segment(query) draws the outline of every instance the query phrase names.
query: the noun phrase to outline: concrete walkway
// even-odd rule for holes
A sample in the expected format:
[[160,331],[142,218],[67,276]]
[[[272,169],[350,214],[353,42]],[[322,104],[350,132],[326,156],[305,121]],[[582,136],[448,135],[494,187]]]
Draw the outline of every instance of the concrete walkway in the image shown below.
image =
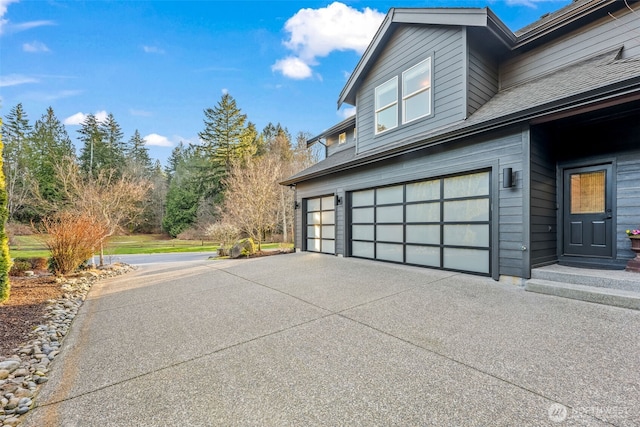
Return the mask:
[[246,260],[220,260],[146,266],[131,274],[96,284],[74,322],[52,367],[50,379],[37,398],[38,407],[27,415],[24,426],[305,426],[309,425],[514,426],[640,426],[640,312],[533,293],[483,277],[323,255],[303,253]]

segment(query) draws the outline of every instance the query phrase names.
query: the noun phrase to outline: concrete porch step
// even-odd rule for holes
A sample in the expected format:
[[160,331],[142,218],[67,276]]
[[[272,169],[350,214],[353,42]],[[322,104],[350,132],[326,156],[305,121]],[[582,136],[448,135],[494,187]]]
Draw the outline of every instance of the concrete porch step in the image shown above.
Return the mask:
[[577,268],[558,265],[555,264],[547,266],[533,269],[531,279],[582,285],[591,287],[632,291],[640,293],[640,273],[629,272],[622,270],[604,270]]
[[524,287],[526,291],[557,296],[590,302],[637,310],[640,310],[640,292],[635,291],[598,287],[571,283],[567,283],[537,279],[529,279]]

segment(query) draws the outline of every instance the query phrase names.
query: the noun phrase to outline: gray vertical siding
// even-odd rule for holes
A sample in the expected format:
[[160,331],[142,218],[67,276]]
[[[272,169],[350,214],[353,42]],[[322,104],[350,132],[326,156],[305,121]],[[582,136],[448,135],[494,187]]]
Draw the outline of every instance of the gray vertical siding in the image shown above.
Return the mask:
[[[431,178],[483,169],[493,169],[492,179],[501,182],[503,168],[511,167],[522,176],[523,167],[523,136],[521,128],[517,127],[481,139],[477,138],[435,149],[425,149],[407,156],[379,163],[374,166],[363,166],[350,172],[334,173],[321,179],[302,182],[297,185],[297,194],[299,199],[336,193],[343,197],[347,192],[409,181]],[[500,183],[498,194],[492,194],[493,215],[497,215],[492,224],[499,226],[498,241],[492,241],[493,250],[499,250],[499,275],[523,276],[524,254],[521,247],[526,240],[523,221],[523,183],[519,182],[514,188],[504,189]],[[337,208],[336,243],[336,252],[344,255],[347,243],[345,217],[346,203]],[[297,227],[296,242],[302,242],[302,227]],[[302,210],[297,211],[298,223],[302,222]]]
[[630,249],[630,242],[625,233],[625,229],[640,228],[640,151],[621,154],[617,158],[617,177],[616,181],[617,187],[617,218],[616,243],[619,259],[633,258],[633,253]]
[[483,50],[473,38],[469,39],[468,60],[468,85],[467,83],[468,98],[467,103],[468,115],[472,114],[485,103],[491,99],[498,91],[498,65],[497,61],[493,59],[491,54]]
[[530,190],[531,206],[531,267],[537,267],[557,261],[557,235],[558,225],[556,171],[556,162],[549,150],[548,137],[544,132],[537,130],[532,132],[531,141],[531,166]]
[[[637,17],[629,11],[616,13],[616,19],[609,17],[604,18],[588,26],[579,29],[553,42],[542,46],[524,54],[520,54],[502,63],[500,69],[501,79],[501,89],[507,88],[550,72],[599,53],[624,46],[623,58],[628,58],[640,56],[640,43],[637,31]],[[636,5],[636,9],[640,6]]]
[[[466,110],[466,92],[464,86],[464,53],[465,49],[463,31],[459,28],[412,25],[402,25],[393,34],[359,90],[357,98],[358,152],[380,147],[387,144],[464,119]],[[402,72],[432,55],[432,95],[433,103],[431,116],[403,125],[399,116],[397,128],[376,136],[374,126],[375,102],[374,98],[375,88],[396,75],[401,83]],[[401,106],[400,95],[398,101]]]

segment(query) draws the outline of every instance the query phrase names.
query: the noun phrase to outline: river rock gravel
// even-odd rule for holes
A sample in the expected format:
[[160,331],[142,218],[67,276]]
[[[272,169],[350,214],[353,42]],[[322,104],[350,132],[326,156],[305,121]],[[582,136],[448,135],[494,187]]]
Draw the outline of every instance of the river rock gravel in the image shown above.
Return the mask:
[[0,427],[19,425],[21,416],[28,412],[34,405],[39,386],[48,381],[49,365],[60,352],[63,339],[92,285],[98,280],[123,274],[130,272],[134,268],[125,264],[115,264],[100,269],[86,272],[80,277],[58,279],[64,293],[61,298],[48,301],[46,323],[40,325],[32,332],[30,341],[15,350],[13,355],[6,358],[0,356]]

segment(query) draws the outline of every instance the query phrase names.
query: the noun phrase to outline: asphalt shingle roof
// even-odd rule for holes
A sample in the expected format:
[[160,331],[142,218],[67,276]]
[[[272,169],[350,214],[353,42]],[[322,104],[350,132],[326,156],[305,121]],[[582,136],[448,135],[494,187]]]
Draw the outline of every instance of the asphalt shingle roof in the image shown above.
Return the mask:
[[451,138],[460,138],[473,131],[496,125],[507,125],[519,121],[523,121],[556,111],[560,108],[601,94],[608,89],[614,90],[614,86],[628,82],[634,85],[636,90],[640,90],[640,58],[617,59],[621,49],[616,49],[568,66],[522,84],[508,88],[499,92],[466,120],[457,122],[447,127],[418,135],[389,144],[376,150],[371,150],[356,154],[355,147],[340,151],[283,182],[289,184],[321,176],[325,174],[366,163],[374,159],[438,143]]

